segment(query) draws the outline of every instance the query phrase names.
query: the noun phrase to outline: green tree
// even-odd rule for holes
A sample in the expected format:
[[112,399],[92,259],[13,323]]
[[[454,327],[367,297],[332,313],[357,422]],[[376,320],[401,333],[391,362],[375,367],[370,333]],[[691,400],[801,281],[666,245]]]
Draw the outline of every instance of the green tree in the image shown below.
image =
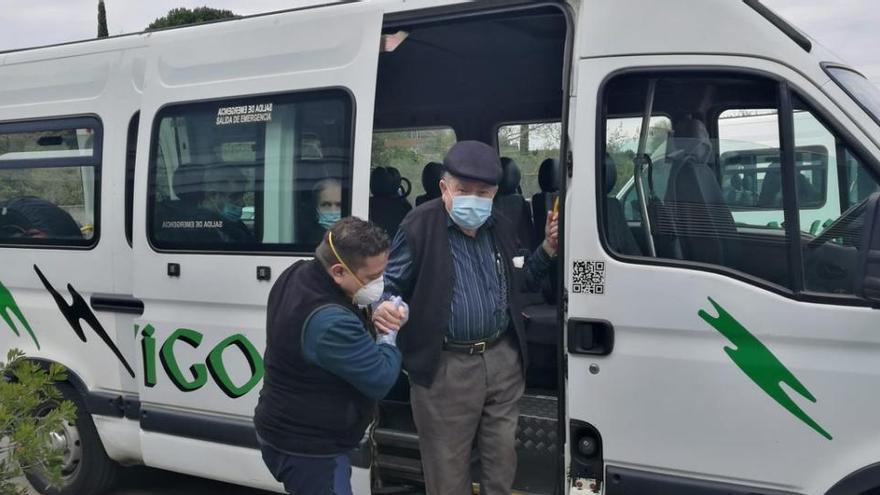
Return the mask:
[[104,38],[109,36],[107,24],[106,13],[105,5],[103,0],[99,0],[98,7],[98,38]]
[[194,24],[198,23],[239,17],[231,11],[211,8],[204,6],[193,9],[189,9],[184,7],[171,9],[166,16],[158,18],[151,23],[146,30],[152,30],[164,28]]
[[[26,359],[21,351],[13,349],[8,352],[6,364],[0,362],[0,495],[26,495],[28,491],[13,480],[22,477],[23,471],[39,470],[53,486],[61,486],[63,452],[53,447],[50,441],[50,435],[61,428],[63,423],[75,421],[75,407],[70,401],[62,401],[60,393],[53,384],[66,379],[63,366],[54,364],[47,370]],[[33,412],[46,403],[55,403],[59,405],[43,415],[34,415]]]

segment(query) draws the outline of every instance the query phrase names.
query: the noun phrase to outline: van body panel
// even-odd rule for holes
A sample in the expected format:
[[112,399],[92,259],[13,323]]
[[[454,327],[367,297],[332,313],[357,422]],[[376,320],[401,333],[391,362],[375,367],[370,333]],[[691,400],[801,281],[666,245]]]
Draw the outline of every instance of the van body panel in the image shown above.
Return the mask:
[[[609,356],[569,356],[569,414],[573,420],[588,421],[602,433],[604,461],[609,465],[737,484],[756,483],[768,489],[818,494],[880,454],[876,416],[880,403],[867,393],[880,376],[875,357],[880,342],[876,312],[868,308],[804,303],[724,275],[701,270],[699,266],[660,266],[626,262],[608,254],[600,242],[596,197],[572,193],[566,205],[566,213],[575,220],[566,237],[568,287],[572,284],[572,263],[597,260],[605,264],[605,294],[599,295],[570,294],[568,317],[607,320],[615,327],[615,348]],[[832,120],[874,153],[878,150],[812,80],[768,60],[733,57],[671,55],[590,59],[579,62],[580,81],[574,175],[568,187],[572,191],[596,191],[596,170],[589,165],[597,155],[597,117],[588,101],[598,96],[608,75],[635,68],[679,69],[708,67],[732,71],[757,70],[783,78],[800,93],[828,111]],[[719,314],[712,300],[764,344],[816,398],[814,403],[785,386],[781,388],[819,427],[814,428],[794,416],[756,386],[732,359],[737,347],[708,322]],[[589,366],[598,365],[600,372],[592,374]],[[645,444],[658,445],[657,449],[644,449]],[[733,469],[729,455],[737,459]]]
[[[138,365],[142,370],[147,359],[156,372],[155,384],[139,383],[141,409],[149,415],[151,410],[171,414],[205,414],[250,423],[260,388],[262,357],[265,344],[265,307],[271,285],[286,268],[309,254],[160,251],[150,243],[146,211],[152,136],[156,135],[158,112],[167,105],[258,95],[271,95],[340,87],[350,96],[353,116],[353,169],[352,214],[367,217],[370,147],[381,19],[381,12],[371,4],[349,4],[243,20],[239,23],[201,26],[183,34],[192,50],[181,51],[179,35],[171,31],[156,33],[146,56],[146,74],[140,123],[135,196],[134,296],[144,301],[145,313],[135,321],[141,343],[147,330],[154,345],[148,352],[138,348]],[[178,439],[158,431],[144,432],[141,439],[146,464],[178,471],[183,466],[191,474],[267,488],[278,488],[261,461],[258,450],[248,450],[242,459],[224,454],[231,464],[210,462],[205,450],[241,449],[197,440]],[[238,386],[250,383],[244,396],[229,397],[218,385],[217,365],[220,361],[229,381]],[[170,378],[168,362],[175,361],[185,381],[200,373],[204,379],[202,385],[186,389]],[[271,281],[257,279],[257,266],[271,270]],[[179,264],[180,276],[169,277],[167,264]],[[180,338],[182,332],[194,332],[199,343]],[[179,457],[168,455],[169,442],[176,444]],[[183,459],[204,458],[205,462],[183,464]]]

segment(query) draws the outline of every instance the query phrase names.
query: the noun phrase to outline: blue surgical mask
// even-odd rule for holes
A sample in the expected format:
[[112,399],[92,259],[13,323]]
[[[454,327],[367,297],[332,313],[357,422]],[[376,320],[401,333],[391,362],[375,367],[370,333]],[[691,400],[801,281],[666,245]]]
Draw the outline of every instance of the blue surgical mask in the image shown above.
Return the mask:
[[341,217],[341,212],[337,211],[325,212],[318,211],[317,214],[318,222],[323,228],[328,230],[336,223],[340,221]]
[[242,215],[243,207],[230,203],[225,203],[221,215],[224,219],[236,221],[241,219]]
[[475,196],[453,196],[452,208],[450,216],[455,224],[464,229],[469,230],[477,230],[487,221],[492,212],[492,199]]

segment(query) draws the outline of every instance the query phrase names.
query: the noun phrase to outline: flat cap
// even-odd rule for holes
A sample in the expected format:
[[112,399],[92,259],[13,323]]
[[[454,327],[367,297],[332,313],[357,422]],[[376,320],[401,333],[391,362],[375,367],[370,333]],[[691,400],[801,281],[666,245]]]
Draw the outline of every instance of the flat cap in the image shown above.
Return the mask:
[[477,141],[460,141],[453,146],[446,155],[443,162],[445,171],[457,177],[481,182],[493,185],[499,185],[502,175],[502,169],[499,156],[493,148],[484,143]]

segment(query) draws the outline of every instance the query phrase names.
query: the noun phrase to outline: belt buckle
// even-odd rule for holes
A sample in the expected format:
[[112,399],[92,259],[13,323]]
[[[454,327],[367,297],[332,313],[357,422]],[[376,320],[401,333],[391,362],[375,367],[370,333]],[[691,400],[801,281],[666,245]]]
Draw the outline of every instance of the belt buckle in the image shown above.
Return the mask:
[[486,350],[487,346],[487,342],[486,341],[482,341],[472,345],[470,354],[483,354]]

